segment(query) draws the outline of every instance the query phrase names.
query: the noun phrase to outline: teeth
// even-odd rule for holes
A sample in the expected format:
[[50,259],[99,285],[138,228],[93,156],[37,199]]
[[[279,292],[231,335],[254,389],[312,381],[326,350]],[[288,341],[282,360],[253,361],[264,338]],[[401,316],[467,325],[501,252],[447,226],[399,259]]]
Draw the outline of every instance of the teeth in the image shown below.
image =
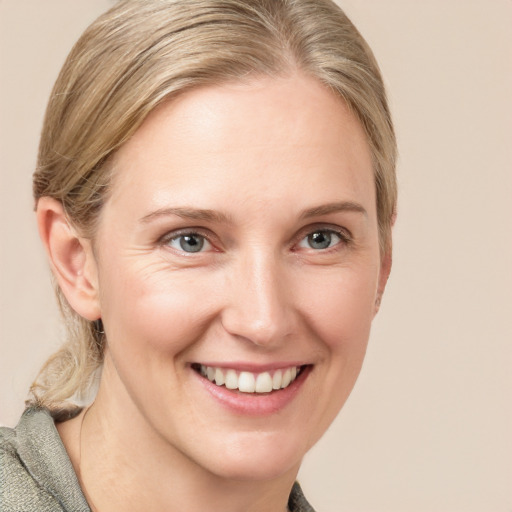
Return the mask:
[[249,372],[241,372],[239,376],[239,380],[238,387],[239,391],[250,393],[255,393],[255,378],[253,374]]
[[300,367],[292,367],[284,369],[279,369],[273,372],[264,372],[257,374],[245,371],[239,372],[233,369],[222,369],[222,368],[200,365],[198,370],[201,375],[218,386],[225,385],[226,388],[232,390],[238,390],[245,393],[269,393],[274,390],[284,389],[290,385],[296,378],[300,372]]
[[224,373],[218,367],[215,371],[215,383],[219,386],[223,385],[225,382]]
[[238,377],[235,371],[233,370],[228,370],[226,374],[225,382],[226,388],[231,389],[238,389]]
[[276,390],[281,388],[282,378],[282,372],[281,370],[277,370],[274,374],[273,379],[273,389]]
[[281,387],[282,389],[287,387],[290,384],[291,380],[291,370],[289,369],[287,369],[284,373],[283,375]]
[[256,379],[255,388],[255,393],[268,393],[272,391],[273,387],[273,381],[271,376],[269,372],[259,373]]

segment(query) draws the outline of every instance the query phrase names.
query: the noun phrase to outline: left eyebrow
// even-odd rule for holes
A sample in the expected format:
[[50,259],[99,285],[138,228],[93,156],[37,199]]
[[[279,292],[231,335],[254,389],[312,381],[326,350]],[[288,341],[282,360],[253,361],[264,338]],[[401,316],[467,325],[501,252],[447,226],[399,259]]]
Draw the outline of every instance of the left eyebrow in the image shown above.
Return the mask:
[[342,212],[352,212],[359,213],[368,218],[368,214],[365,208],[361,205],[357,203],[350,201],[343,201],[341,202],[329,203],[308,209],[303,212],[300,217],[302,219],[307,219],[313,217],[325,215],[333,213]]

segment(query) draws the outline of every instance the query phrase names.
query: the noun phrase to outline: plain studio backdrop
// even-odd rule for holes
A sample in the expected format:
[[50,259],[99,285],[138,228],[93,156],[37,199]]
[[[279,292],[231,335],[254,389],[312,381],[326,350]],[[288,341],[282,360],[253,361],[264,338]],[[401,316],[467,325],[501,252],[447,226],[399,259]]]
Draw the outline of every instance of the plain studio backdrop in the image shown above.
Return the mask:
[[[373,48],[385,77],[398,137],[400,201],[394,240],[394,266],[383,304],[374,326],[363,371],[346,406],[321,442],[306,456],[299,478],[309,499],[320,512],[512,512],[512,2],[508,0],[338,0]],[[21,413],[28,388],[40,365],[58,345],[62,335],[45,256],[38,240],[31,196],[31,182],[44,110],[52,85],[69,50],[88,23],[114,3],[110,0],[0,0],[1,93],[0,97],[1,143],[0,230],[0,424],[13,426]]]

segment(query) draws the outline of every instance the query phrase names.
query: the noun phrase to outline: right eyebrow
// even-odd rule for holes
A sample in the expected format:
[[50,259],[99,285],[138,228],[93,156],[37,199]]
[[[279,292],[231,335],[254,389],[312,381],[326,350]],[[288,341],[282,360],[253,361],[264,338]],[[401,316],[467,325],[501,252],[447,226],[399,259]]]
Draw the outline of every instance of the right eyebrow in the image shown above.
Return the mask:
[[147,223],[157,218],[169,216],[177,216],[186,219],[193,220],[210,221],[224,223],[231,223],[230,218],[225,214],[216,210],[206,209],[200,209],[181,207],[169,207],[167,208],[162,208],[154,211],[144,216],[140,220],[140,222]]
[[330,203],[311,208],[302,213],[301,218],[305,219],[318,216],[327,215],[331,213],[343,212],[345,211],[359,213],[368,218],[368,214],[366,210],[361,204],[350,201],[342,201],[338,202]]

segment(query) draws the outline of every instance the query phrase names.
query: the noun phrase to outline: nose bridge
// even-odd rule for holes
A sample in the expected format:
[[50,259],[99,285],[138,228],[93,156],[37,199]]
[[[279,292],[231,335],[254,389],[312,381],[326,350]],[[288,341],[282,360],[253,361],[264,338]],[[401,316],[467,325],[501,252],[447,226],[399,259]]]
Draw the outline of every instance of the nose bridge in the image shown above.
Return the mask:
[[237,262],[231,282],[229,304],[224,313],[223,322],[225,328],[233,335],[240,336],[249,340],[258,345],[266,345],[278,343],[291,332],[292,324],[292,310],[286,285],[286,270],[277,256],[270,251],[260,248],[256,248],[241,255]]

